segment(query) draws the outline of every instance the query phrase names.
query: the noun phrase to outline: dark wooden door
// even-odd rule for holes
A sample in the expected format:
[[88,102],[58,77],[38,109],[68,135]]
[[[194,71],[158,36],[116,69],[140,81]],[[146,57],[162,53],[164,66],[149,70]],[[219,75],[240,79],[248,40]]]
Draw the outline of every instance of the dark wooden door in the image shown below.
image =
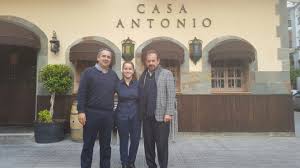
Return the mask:
[[35,100],[36,96],[35,92],[36,84],[36,59],[37,53],[34,49],[22,47],[0,46],[0,125],[29,125],[33,123],[35,112]]

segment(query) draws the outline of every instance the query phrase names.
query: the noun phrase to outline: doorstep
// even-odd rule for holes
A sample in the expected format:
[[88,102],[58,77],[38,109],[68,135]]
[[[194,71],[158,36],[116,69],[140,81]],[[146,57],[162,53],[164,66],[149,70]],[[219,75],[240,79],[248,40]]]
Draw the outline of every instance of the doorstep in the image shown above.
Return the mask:
[[13,126],[1,126],[0,129],[0,144],[21,144],[34,141],[34,134],[33,127],[29,127]]

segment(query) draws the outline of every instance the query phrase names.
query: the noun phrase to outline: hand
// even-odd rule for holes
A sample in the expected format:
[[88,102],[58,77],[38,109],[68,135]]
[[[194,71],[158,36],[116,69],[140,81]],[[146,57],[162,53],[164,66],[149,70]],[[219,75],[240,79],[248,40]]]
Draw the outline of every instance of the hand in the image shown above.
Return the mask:
[[172,120],[172,116],[170,115],[165,115],[164,118],[164,122],[170,122]]
[[79,122],[84,126],[86,123],[86,117],[85,113],[79,113],[78,118]]

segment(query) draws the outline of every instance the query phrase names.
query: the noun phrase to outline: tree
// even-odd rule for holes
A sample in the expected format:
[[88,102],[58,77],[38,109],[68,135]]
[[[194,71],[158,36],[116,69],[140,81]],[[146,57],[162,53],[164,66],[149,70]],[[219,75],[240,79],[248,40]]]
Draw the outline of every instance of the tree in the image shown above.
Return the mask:
[[53,117],[53,112],[55,97],[56,94],[62,94],[66,93],[71,89],[72,85],[72,75],[70,67],[61,64],[51,65],[49,64],[42,68],[40,72],[40,79],[43,84],[43,85],[48,91],[51,95],[50,102],[51,106],[50,109],[51,117]]

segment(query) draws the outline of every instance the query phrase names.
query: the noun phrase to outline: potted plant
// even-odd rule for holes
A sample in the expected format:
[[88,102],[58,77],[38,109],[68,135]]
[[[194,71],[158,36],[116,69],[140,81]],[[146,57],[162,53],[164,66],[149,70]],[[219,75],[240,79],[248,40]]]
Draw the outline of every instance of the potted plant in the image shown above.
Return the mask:
[[64,139],[64,126],[62,123],[56,122],[53,121],[50,111],[49,111],[46,109],[41,111],[38,114],[38,118],[37,122],[35,122],[34,132],[35,136],[35,141],[38,143],[47,143],[56,142],[60,141]]
[[54,111],[55,95],[60,94],[64,94],[68,92],[72,87],[72,78],[71,71],[70,67],[60,64],[55,65],[48,65],[42,68],[39,78],[43,84],[43,85],[48,91],[51,95],[50,102],[51,106],[49,111],[47,110],[40,111],[38,114],[38,118],[35,124],[34,130],[36,142],[40,143],[44,143],[57,142],[63,140],[64,136],[64,123],[54,120],[53,117]]

